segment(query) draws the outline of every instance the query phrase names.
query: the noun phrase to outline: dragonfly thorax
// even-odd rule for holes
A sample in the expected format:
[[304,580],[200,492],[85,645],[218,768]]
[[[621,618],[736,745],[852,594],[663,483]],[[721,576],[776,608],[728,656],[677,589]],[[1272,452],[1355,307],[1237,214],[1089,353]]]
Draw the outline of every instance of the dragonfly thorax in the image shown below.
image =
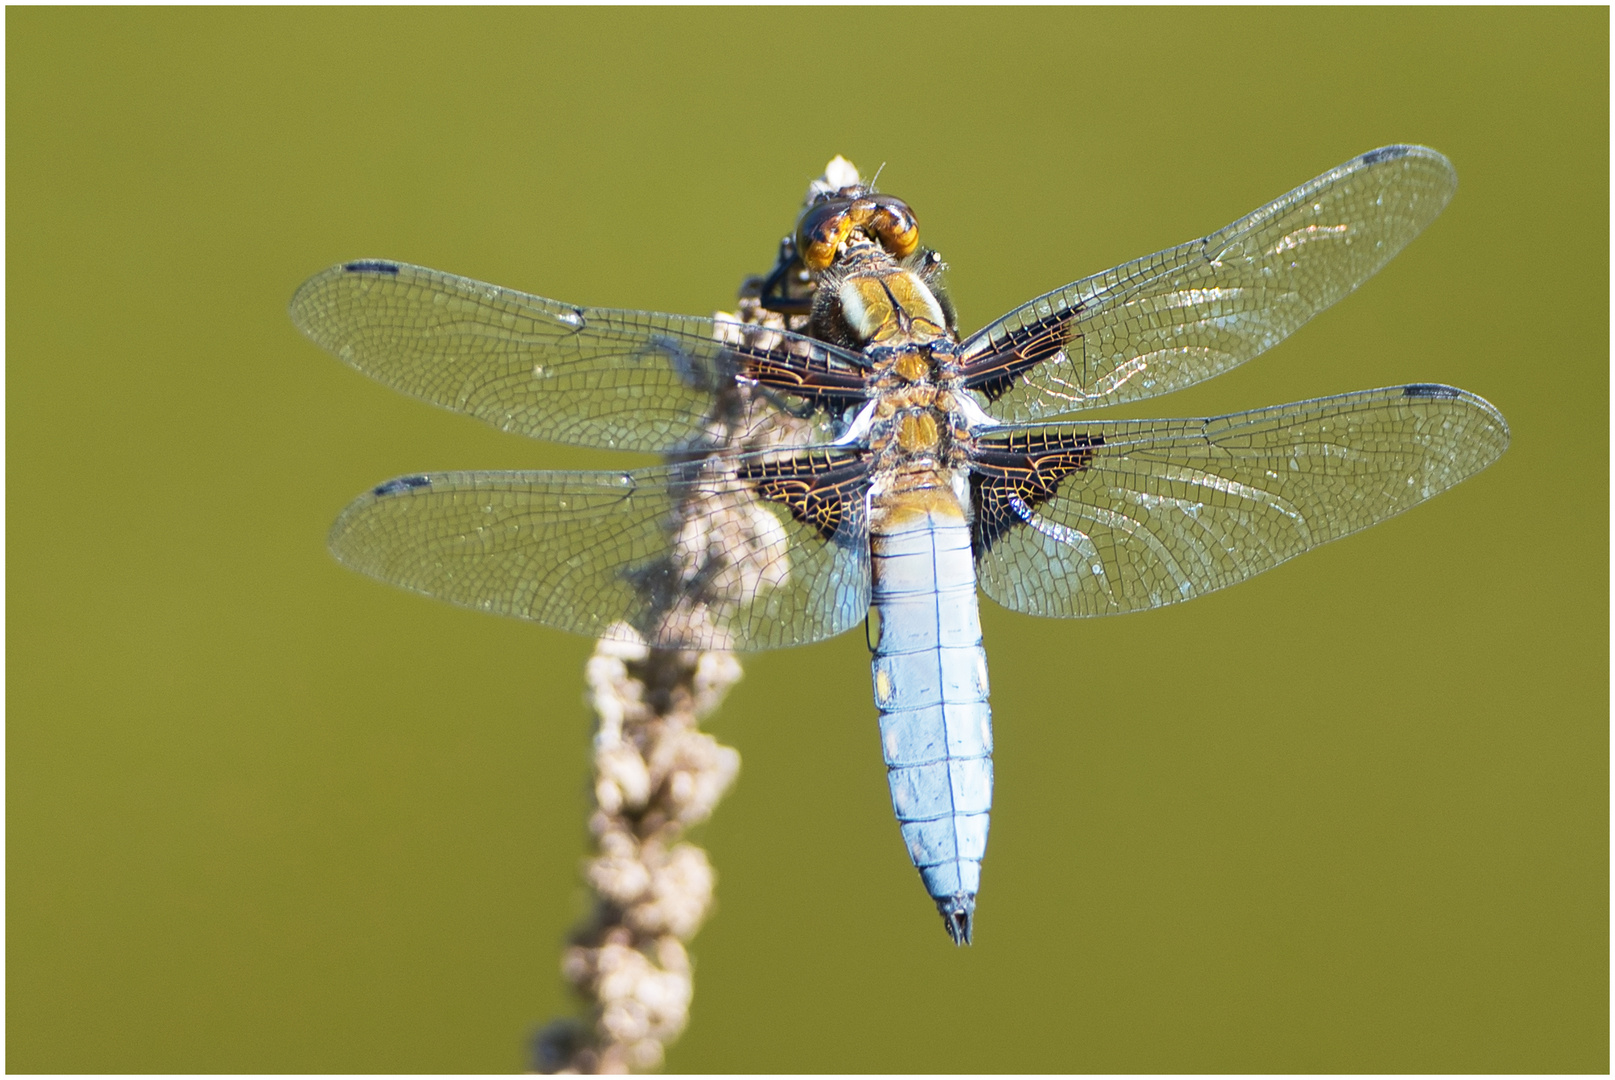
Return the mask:
[[964,471],[967,461],[968,427],[957,413],[958,396],[948,390],[924,383],[884,390],[875,402],[868,444],[872,457],[871,472],[878,477],[883,471],[899,470],[938,475],[929,483],[946,488],[954,486],[947,474]]
[[884,268],[848,275],[839,281],[835,297],[840,306],[842,320],[859,341],[867,345],[890,346],[927,343],[947,338],[946,320],[941,305],[926,284],[911,271],[896,267]]
[[899,258],[884,246],[860,235],[842,244],[832,265],[813,273],[811,312],[807,327],[808,335],[850,349],[891,348],[911,344],[957,342],[956,315],[942,287],[943,262],[935,252],[923,250]]

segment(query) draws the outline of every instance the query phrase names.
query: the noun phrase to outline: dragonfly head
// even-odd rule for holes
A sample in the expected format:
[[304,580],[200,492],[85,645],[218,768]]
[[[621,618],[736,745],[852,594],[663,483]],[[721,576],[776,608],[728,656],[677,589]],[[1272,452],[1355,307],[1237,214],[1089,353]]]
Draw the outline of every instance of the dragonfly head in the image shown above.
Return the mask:
[[919,242],[917,222],[911,207],[896,197],[872,192],[860,183],[823,194],[804,211],[798,223],[796,246],[804,265],[813,272],[829,268],[844,244],[857,239],[877,243],[895,258],[905,258],[917,251]]

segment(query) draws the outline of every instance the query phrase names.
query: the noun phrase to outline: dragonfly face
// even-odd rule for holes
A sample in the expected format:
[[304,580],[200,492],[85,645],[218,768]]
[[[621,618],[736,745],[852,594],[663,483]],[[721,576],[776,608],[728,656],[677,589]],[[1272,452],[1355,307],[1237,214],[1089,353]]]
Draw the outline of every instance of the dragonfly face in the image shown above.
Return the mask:
[[1217,232],[1046,293],[964,338],[941,283],[941,257],[922,247],[913,210],[849,175],[816,184],[795,236],[735,320],[577,307],[398,262],[352,261],[310,279],[291,301],[296,325],[346,362],[401,391],[535,438],[669,455],[668,465],[625,472],[441,472],[390,480],[352,503],[332,528],[337,558],[371,576],[452,602],[584,633],[642,640],[655,647],[752,650],[811,643],[872,619],[872,679],[893,802],[909,852],[956,943],[970,941],[991,796],[991,722],[976,590],[1014,610],[1048,617],[1117,614],[1177,602],[1226,586],[1411,507],[1487,466],[1507,448],[1508,426],[1486,401],[1454,387],[1415,383],[1209,418],[1113,421],[1050,418],[1167,393],[1221,373],[1263,352],[1373,275],[1441,211],[1457,184],[1447,159],[1424,147],[1392,146],[1357,157]]

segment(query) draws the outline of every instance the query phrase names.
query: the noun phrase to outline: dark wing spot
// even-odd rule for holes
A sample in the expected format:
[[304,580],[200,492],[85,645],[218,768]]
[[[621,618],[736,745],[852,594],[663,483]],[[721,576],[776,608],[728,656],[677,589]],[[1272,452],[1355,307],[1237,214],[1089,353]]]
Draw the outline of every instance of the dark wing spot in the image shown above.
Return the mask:
[[384,261],[372,260],[365,260],[343,264],[342,268],[345,272],[360,274],[365,273],[395,275],[399,274],[400,268],[398,264]]
[[760,497],[786,506],[796,520],[814,528],[825,541],[833,539],[850,516],[849,509],[862,501],[869,464],[862,455],[817,452],[802,454],[789,459],[747,463],[739,469],[740,478],[749,482]]
[[1387,160],[1391,160],[1405,156],[1410,152],[1411,147],[1404,145],[1395,145],[1374,150],[1362,155],[1360,160],[1363,165],[1371,166]]
[[379,485],[373,489],[373,494],[378,497],[388,497],[430,486],[430,478],[425,475],[413,475],[393,479]]
[[1005,531],[1024,522],[1023,511],[1018,507],[1033,508],[1054,497],[1062,480],[1070,474],[1090,467],[1096,449],[1104,444],[1103,436],[1062,429],[1033,429],[1000,437],[978,439],[971,453],[971,488],[974,513],[973,539],[976,558],[982,557]]
[[1404,396],[1412,398],[1443,399],[1457,399],[1463,392],[1456,388],[1439,384],[1412,384],[1403,387]]

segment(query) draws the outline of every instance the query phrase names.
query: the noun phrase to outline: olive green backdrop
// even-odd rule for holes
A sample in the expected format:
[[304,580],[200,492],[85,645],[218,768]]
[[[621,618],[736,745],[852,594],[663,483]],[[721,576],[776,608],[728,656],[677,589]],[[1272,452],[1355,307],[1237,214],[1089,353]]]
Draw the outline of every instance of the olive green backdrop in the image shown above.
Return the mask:
[[530,1028],[567,1008],[557,946],[580,909],[589,718],[580,701],[587,640],[438,605],[344,572],[323,550],[328,523],[355,493],[400,472],[446,468],[614,467],[632,459],[528,442],[401,397],[347,369],[294,332],[285,305],[302,279],[341,259],[396,257],[575,302],[701,313],[729,306],[742,274],[766,270],[811,178],[839,151],[914,205],[971,328],[1063,282],[1212,230],[1362,150],[1422,141],[1452,157],[1462,184],[1445,216],[1360,292],[1249,367],[1127,414],[1194,416],[1408,381],[1449,381],[1489,397],[1512,422],[1514,446],[1498,465],[1423,508],[1230,590],[1180,607],[1108,621],[1046,622],[983,605],[998,734],[997,803],[974,948],[950,947],[891,821],[861,635],[757,658],[712,728],[744,755],[740,783],[702,834],[720,874],[718,911],[698,939],[693,1023],[668,1060],[671,1070],[1604,1071],[1608,1068],[1608,15],[1605,10],[732,10],[698,11],[16,10],[7,11],[7,1067],[27,1071],[518,1070]]

